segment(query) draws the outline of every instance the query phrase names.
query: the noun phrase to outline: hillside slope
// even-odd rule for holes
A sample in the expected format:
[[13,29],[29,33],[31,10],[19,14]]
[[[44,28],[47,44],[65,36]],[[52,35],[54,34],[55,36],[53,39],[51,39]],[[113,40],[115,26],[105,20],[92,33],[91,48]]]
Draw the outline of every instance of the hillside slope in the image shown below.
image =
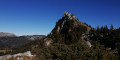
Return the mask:
[[[27,44],[23,46],[16,49],[13,50],[15,51],[8,53],[11,54],[15,54],[20,52],[31,51],[33,55],[37,55],[35,57],[36,60],[119,60],[119,55],[120,54],[116,53],[113,52],[117,50],[112,50],[108,48],[106,48],[104,44],[102,44],[105,40],[100,38],[103,38],[107,36],[108,37],[109,35],[110,34],[114,33],[114,34],[117,38],[118,40],[119,34],[119,29],[114,30],[114,29],[111,30],[107,29],[109,30],[103,29],[103,28],[98,31],[102,31],[98,33],[99,32],[95,29],[91,27],[84,23],[80,22],[77,18],[77,17],[72,14],[68,12],[65,12],[63,17],[57,21],[56,25],[48,36],[41,40],[34,41]],[[110,31],[110,33],[109,34],[105,31]],[[110,40],[108,39],[108,41],[112,41]],[[116,36],[117,31],[118,33]],[[102,43],[101,41],[102,39]],[[99,34],[101,35],[98,35]]]

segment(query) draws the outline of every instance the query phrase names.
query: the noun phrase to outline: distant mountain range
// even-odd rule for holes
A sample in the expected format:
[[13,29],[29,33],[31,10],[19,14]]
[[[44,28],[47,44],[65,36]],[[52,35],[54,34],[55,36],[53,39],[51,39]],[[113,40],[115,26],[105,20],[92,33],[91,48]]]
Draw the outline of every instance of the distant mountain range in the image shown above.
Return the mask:
[[15,34],[3,32],[0,32],[0,48],[15,48],[21,46],[34,40],[40,40],[46,36],[44,35],[32,35],[20,36],[16,36]]
[[16,37],[16,35],[12,33],[0,32],[0,37]]

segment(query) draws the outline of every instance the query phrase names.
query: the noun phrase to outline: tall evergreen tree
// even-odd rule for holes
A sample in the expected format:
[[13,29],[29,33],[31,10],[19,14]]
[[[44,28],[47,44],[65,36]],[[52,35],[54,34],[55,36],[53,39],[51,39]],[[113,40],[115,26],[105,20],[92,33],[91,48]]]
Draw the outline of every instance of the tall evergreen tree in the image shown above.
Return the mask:
[[110,30],[114,30],[114,28],[112,24],[111,23]]

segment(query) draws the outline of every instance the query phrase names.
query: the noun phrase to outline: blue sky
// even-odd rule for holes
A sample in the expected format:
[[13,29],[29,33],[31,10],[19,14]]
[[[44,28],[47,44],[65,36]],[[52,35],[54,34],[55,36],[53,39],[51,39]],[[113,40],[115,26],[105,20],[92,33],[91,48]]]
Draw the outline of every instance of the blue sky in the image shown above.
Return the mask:
[[54,27],[57,21],[63,16],[65,10],[66,11],[67,11],[74,14],[80,21],[85,22],[93,27],[102,26],[106,25],[110,26],[112,23],[116,29],[117,28],[120,27],[120,0],[0,0],[0,32],[8,32],[13,33],[17,35],[28,35],[41,34],[45,35],[49,34]]

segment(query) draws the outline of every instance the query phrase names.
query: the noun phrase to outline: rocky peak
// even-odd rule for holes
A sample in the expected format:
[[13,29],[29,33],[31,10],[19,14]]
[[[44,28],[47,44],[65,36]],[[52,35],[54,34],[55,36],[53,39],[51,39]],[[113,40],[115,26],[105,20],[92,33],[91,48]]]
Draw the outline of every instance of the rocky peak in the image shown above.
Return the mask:
[[82,26],[86,27],[88,26],[78,20],[77,17],[72,14],[68,12],[64,12],[64,16],[57,22],[55,27],[52,32],[51,33],[51,34],[54,33],[53,31],[57,31],[59,33],[63,33],[63,32],[67,33],[68,31],[68,34],[71,30],[72,32],[72,29],[76,28],[74,27]]
[[[55,29],[53,29],[60,33],[62,31],[67,28],[67,30],[71,31],[70,27],[79,23],[79,21],[78,20],[77,17],[72,14],[68,12],[64,12],[64,16],[62,17],[62,19],[59,20],[56,25]],[[56,29],[57,29],[57,30]]]
[[68,12],[64,12],[64,16],[62,17],[65,17],[65,20],[77,20],[76,16],[75,16],[72,14]]
[[55,28],[53,29],[49,36],[49,38],[50,38],[55,42],[60,42],[58,43],[63,42],[65,43],[68,44],[75,42],[78,42],[80,40],[84,40],[84,36],[83,38],[84,34],[86,34],[88,32],[89,33],[90,28],[87,24],[80,22],[77,18],[77,17],[72,14],[68,12],[64,12],[64,16],[59,20],[58,21],[56,24]]

